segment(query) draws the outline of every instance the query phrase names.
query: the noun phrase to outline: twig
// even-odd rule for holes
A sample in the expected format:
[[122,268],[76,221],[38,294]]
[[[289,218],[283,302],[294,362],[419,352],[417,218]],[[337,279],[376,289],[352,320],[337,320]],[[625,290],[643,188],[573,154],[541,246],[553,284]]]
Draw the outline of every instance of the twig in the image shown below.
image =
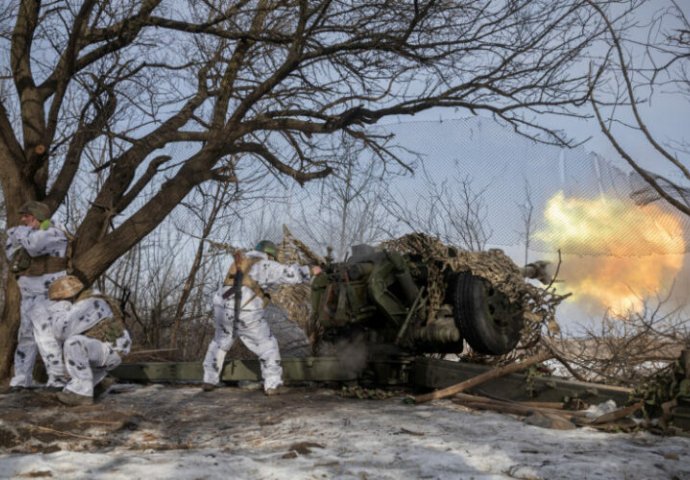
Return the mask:
[[38,425],[28,424],[30,428],[41,430],[53,433],[60,435],[69,436],[82,439],[95,441],[99,438],[86,436],[58,430],[47,427],[40,426]]
[[127,355],[129,356],[141,354],[146,354],[164,352],[168,352],[177,350],[177,348],[167,348],[163,349],[158,349],[144,350],[132,351]]
[[570,365],[563,355],[558,350],[553,344],[544,338],[542,342],[552,354],[555,359],[564,366],[569,373],[576,379],[580,381],[586,382],[587,380],[575,371]]

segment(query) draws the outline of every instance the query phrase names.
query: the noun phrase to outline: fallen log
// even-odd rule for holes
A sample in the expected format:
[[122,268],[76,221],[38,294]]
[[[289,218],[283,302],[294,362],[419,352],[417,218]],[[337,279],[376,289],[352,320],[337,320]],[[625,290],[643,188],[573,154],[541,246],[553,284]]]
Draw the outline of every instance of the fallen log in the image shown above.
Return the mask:
[[569,420],[586,416],[585,411],[572,411],[536,405],[528,402],[519,402],[503,400],[498,400],[480,396],[460,393],[451,398],[453,402],[472,408],[495,411],[499,413],[506,413],[524,416],[537,412],[545,414],[556,415],[565,418]]
[[520,363],[515,363],[496,368],[449,387],[426,394],[420,395],[413,397],[414,403],[420,404],[437,399],[445,398],[475,387],[490,380],[521,371],[531,366],[553,358],[553,353],[549,351],[545,351],[526,359]]
[[644,402],[639,402],[599,416],[595,418],[588,418],[588,412],[584,410],[565,410],[558,408],[552,408],[544,406],[539,406],[539,402],[517,402],[505,400],[499,400],[481,396],[459,393],[454,396],[452,401],[467,407],[482,410],[490,410],[502,413],[527,416],[537,412],[545,415],[558,416],[573,422],[576,426],[589,426],[597,428],[613,425],[642,408]]

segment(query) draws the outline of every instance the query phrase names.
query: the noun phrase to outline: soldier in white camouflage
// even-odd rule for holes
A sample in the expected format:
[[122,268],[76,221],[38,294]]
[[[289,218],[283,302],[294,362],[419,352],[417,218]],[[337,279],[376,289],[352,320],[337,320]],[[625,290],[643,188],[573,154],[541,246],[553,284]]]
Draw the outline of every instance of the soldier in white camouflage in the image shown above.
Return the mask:
[[40,350],[48,375],[47,387],[58,389],[65,385],[66,377],[60,349],[56,345],[51,334],[53,320],[46,315],[48,303],[48,286],[55,280],[66,275],[67,262],[66,255],[68,240],[64,230],[51,221],[49,208],[45,203],[30,201],[19,207],[21,225],[8,229],[5,252],[10,262],[10,269],[17,279],[21,297],[18,342],[14,357],[14,374],[9,384],[12,390],[34,386],[33,373],[37,350]]
[[63,342],[64,359],[67,371],[71,378],[62,391],[57,393],[58,400],[68,405],[81,405],[93,403],[94,387],[104,379],[109,371],[118,366],[131,349],[131,337],[125,326],[124,317],[119,307],[112,298],[95,290],[86,290],[84,284],[76,277],[70,275],[59,279],[50,286],[49,297],[56,302],[51,308],[56,320],[53,331],[58,342]]
[[281,284],[294,284],[310,282],[311,274],[318,274],[318,267],[314,267],[312,273],[309,266],[293,265],[285,265],[276,261],[277,247],[272,241],[262,240],[252,251],[235,255],[224,282],[213,298],[215,328],[215,334],[209,346],[203,363],[204,375],[203,390],[208,391],[212,390],[220,383],[220,376],[226,355],[237,337],[241,338],[246,347],[256,354],[259,358],[264,391],[268,395],[274,395],[282,392],[283,385],[281,359],[277,340],[273,335],[264,316],[264,310],[268,302],[271,288]]

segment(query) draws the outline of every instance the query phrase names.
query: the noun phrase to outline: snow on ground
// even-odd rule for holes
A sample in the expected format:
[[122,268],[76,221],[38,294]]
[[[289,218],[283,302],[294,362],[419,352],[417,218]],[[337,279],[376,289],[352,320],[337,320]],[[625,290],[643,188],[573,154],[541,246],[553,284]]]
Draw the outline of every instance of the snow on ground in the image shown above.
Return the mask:
[[[381,400],[361,400],[340,397],[335,390],[296,388],[284,396],[267,398],[260,392],[227,387],[204,395],[196,386],[177,387],[152,385],[109,396],[95,405],[75,409],[38,402],[27,408],[14,410],[21,399],[0,401],[8,415],[0,413],[0,432],[9,432],[10,423],[63,433],[46,440],[52,447],[39,449],[28,440],[0,450],[0,478],[119,479],[512,479],[690,479],[690,439],[681,437],[660,437],[648,433],[610,434],[587,428],[566,431],[545,429],[523,423],[519,417],[469,410],[446,399],[423,405],[405,404],[402,396]],[[105,424],[125,413],[133,415],[116,429],[104,432],[95,417]],[[75,415],[83,420],[80,434],[68,429],[67,419]]]

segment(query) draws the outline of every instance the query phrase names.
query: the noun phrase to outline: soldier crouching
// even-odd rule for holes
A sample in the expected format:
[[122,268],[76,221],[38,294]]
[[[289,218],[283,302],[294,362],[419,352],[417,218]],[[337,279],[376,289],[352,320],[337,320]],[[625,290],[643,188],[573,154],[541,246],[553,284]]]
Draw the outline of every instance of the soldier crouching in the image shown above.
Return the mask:
[[56,334],[60,340],[64,340],[63,349],[65,366],[71,378],[62,391],[57,393],[57,398],[63,403],[69,405],[81,405],[93,403],[94,387],[104,379],[108,372],[120,364],[123,357],[129,353],[131,346],[131,339],[124,323],[124,317],[119,307],[113,299],[95,290],[87,290],[80,280],[73,276],[66,276],[52,283],[49,290],[49,296],[53,301],[65,300],[74,302],[68,312],[58,323]]

